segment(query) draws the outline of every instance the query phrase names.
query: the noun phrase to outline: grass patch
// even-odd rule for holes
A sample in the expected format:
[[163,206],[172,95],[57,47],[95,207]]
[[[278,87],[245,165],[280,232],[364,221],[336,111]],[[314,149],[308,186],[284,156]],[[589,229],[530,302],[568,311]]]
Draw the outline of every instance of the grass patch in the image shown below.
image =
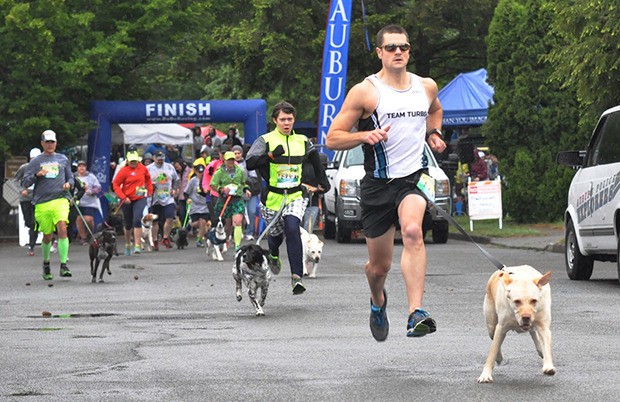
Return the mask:
[[[470,235],[490,237],[500,238],[515,237],[522,237],[541,236],[550,231],[563,230],[563,224],[561,221],[549,223],[527,224],[521,224],[514,221],[509,217],[502,220],[503,228],[499,230],[499,220],[486,220],[474,221],[474,228],[473,232],[469,232],[470,222],[468,216],[454,216],[454,218],[466,231]],[[458,230],[451,227],[450,232],[455,232]]]

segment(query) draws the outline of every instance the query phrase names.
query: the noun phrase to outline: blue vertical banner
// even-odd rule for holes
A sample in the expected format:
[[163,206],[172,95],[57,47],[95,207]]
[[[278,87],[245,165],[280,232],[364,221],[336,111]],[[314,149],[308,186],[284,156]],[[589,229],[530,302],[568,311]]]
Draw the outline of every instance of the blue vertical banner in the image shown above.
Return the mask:
[[330,9],[328,16],[324,48],[319,111],[319,134],[318,143],[324,144],[329,127],[334,118],[341,108],[346,94],[346,82],[348,58],[348,49],[350,34],[352,0],[331,0]]

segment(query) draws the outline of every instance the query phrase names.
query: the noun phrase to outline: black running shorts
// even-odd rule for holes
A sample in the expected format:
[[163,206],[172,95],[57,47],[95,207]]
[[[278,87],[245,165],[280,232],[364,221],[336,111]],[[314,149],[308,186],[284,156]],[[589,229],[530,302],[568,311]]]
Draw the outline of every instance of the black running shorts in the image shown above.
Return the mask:
[[423,193],[417,188],[417,184],[422,173],[428,173],[427,169],[422,169],[406,177],[393,179],[379,179],[366,175],[362,180],[360,184],[360,193],[362,213],[362,226],[365,236],[369,238],[375,238],[380,236],[387,232],[391,226],[396,225],[398,221],[398,206],[407,195],[412,194],[417,194],[424,197]]

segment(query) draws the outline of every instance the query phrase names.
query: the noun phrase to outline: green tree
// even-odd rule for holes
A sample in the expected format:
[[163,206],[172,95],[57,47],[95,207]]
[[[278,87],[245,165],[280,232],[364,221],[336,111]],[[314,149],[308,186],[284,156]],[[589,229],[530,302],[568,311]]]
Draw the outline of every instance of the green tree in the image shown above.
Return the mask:
[[48,127],[59,133],[61,146],[72,144],[92,126],[89,116],[90,101],[96,99],[128,99],[151,98],[158,93],[156,82],[163,77],[170,77],[171,55],[176,50],[196,47],[192,36],[193,24],[202,17],[197,2],[168,0],[149,0],[110,2],[103,0],[82,1],[76,0],[43,0],[26,2],[11,0],[0,0],[0,12],[4,17],[0,22],[0,45],[3,51],[0,55],[0,117],[2,132],[0,139],[0,160],[4,160],[8,153],[23,154],[31,147],[38,145],[39,134]]
[[[366,2],[367,23],[357,16],[362,14],[360,3],[354,1],[353,8],[354,17],[351,28],[351,40],[349,50],[349,66],[348,81],[351,86],[360,81],[367,75],[380,69],[381,65],[375,54],[375,35],[381,27],[391,23],[401,24],[408,31],[412,47],[409,70],[421,76],[429,76],[435,79],[440,87],[446,84],[459,73],[478,69],[486,65],[486,44],[484,40],[488,32],[488,27],[498,0],[402,0],[400,1],[388,1]],[[367,48],[366,34],[370,43],[370,49]]]
[[487,39],[488,49],[488,74],[495,88],[495,103],[489,110],[488,121],[483,127],[483,132],[489,145],[501,161],[501,170],[508,184],[504,192],[504,202],[508,213],[519,222],[560,219],[565,206],[565,197],[572,174],[554,162],[555,156],[576,134],[578,110],[574,90],[569,86],[561,88],[559,83],[549,80],[555,68],[544,57],[559,40],[547,30],[555,15],[548,2],[536,0],[523,1],[515,0],[501,0],[496,8]]
[[328,3],[316,0],[253,0],[249,5],[247,1],[232,1],[225,5],[214,7],[209,10],[216,15],[217,22],[210,30],[215,43],[201,54],[201,77],[196,77],[197,84],[206,94],[230,99],[265,98],[271,105],[284,98],[295,104],[300,114],[299,119],[309,119],[316,116],[321,70],[323,42]]
[[[88,117],[91,100],[138,99],[225,99],[265,98],[270,105],[283,98],[292,101],[300,111],[299,119],[316,120],[326,18],[329,2],[313,0],[122,0],[113,2],[102,0],[0,0],[0,41],[3,51],[0,55],[0,161],[10,153],[23,155],[30,147],[38,145],[38,134],[47,127],[59,132],[62,146],[71,144],[88,132],[93,123]],[[391,22],[403,24],[411,32],[414,55],[411,68],[417,74],[434,76],[440,84],[447,82],[457,72],[478,68],[484,59],[486,22],[495,2],[456,0],[460,13],[454,13],[451,1],[405,0],[396,1],[380,0],[367,3],[368,22],[362,22],[361,2],[354,2],[349,57],[348,86],[352,85],[380,67],[374,51],[374,36],[379,28]],[[366,31],[371,41],[371,50],[366,48]]]
[[612,0],[595,1],[585,0],[559,0],[551,3],[556,15],[551,25],[551,31],[561,39],[549,54],[547,59],[556,67],[551,77],[565,87],[575,87],[580,105],[580,135],[575,137],[574,147],[583,148],[600,114],[608,108],[620,104],[620,94],[617,90],[620,86],[620,9],[618,1]]

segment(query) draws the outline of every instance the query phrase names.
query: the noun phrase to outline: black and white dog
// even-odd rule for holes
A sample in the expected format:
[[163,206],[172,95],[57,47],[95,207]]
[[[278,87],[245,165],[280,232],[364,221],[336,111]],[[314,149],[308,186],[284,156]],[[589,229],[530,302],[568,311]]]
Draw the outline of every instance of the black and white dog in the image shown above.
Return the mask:
[[223,222],[219,220],[216,226],[210,228],[206,235],[207,244],[206,251],[208,255],[210,254],[213,260],[223,261],[223,256],[221,255],[227,251],[226,240],[226,235]]
[[[252,304],[256,310],[256,316],[265,316],[262,306],[264,306],[268,291],[271,274],[268,263],[268,251],[255,244],[243,245],[236,253],[232,271],[233,277],[236,283],[236,295],[237,301],[242,301],[242,281],[248,289],[248,295]],[[257,301],[257,290],[260,289],[261,293],[260,299]]]
[[111,275],[110,266],[110,260],[114,254],[118,255],[116,252],[116,235],[114,229],[110,228],[107,228],[102,231],[97,233],[89,246],[89,252],[91,273],[92,277],[91,281],[95,283],[99,265],[103,260],[102,268],[99,277],[99,282],[103,282],[103,275],[106,270],[109,275]]

